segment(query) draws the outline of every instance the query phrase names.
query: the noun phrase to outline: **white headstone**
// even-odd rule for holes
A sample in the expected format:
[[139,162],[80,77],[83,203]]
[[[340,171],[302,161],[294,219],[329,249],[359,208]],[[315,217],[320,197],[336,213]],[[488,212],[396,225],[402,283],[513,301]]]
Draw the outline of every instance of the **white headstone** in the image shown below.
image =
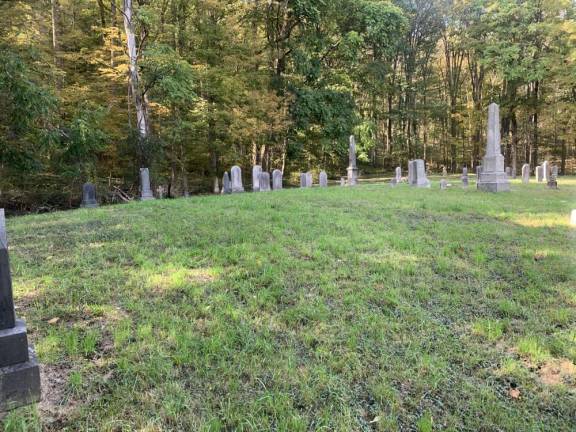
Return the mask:
[[325,171],[321,171],[319,177],[319,183],[320,187],[327,187],[328,185],[328,179],[327,174]]
[[548,182],[550,174],[550,166],[548,161],[544,161],[541,166],[542,168],[542,181],[544,182]]
[[244,192],[244,190],[242,180],[242,175],[241,168],[238,166],[233,166],[231,170],[231,185],[232,193],[239,193]]
[[504,170],[504,158],[501,152],[500,119],[499,114],[499,106],[493,102],[489,107],[487,140],[486,153],[483,159],[482,170],[477,185],[479,190],[490,192],[497,192],[510,191],[510,182]]
[[252,170],[252,188],[253,192],[258,192],[260,189],[260,175],[262,172],[262,167],[259,165],[255,165]]
[[306,187],[310,188],[313,187],[313,176],[311,172],[307,172],[306,175]]
[[341,177],[340,184],[341,187],[345,187],[346,185],[346,179],[345,177]]
[[413,162],[411,159],[408,163],[408,183],[409,185],[413,185],[414,183],[414,167]]
[[349,139],[349,167],[347,168],[348,180],[347,184],[350,186],[355,186],[357,183],[358,174],[358,170],[356,162],[356,143],[354,135],[351,135]]
[[522,167],[522,180],[523,184],[529,184],[530,178],[530,165],[528,164],[524,164]]
[[281,171],[277,169],[273,171],[272,179],[273,185],[273,190],[278,190],[283,189],[283,176],[282,171]]
[[217,177],[215,177],[214,180],[213,189],[213,193],[216,194],[220,194],[220,188],[219,181]]
[[539,183],[543,182],[544,177],[543,174],[543,167],[541,166],[537,166],[535,170],[535,173],[538,184]]
[[267,192],[271,191],[270,182],[270,174],[267,172],[261,172],[259,178],[259,191],[262,192]]
[[402,179],[402,169],[401,167],[397,167],[395,171],[395,177],[396,183],[401,183]]
[[412,182],[411,186],[414,186],[422,188],[429,188],[431,185],[429,181],[426,176],[426,171],[425,164],[424,160],[418,159],[413,161],[412,162]]

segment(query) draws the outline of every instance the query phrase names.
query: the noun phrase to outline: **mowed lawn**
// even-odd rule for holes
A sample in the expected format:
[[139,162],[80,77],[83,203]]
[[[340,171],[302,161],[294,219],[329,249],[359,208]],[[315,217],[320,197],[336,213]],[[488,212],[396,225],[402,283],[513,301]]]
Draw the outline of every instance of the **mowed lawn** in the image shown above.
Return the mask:
[[436,178],[430,191],[372,183],[354,188],[335,187],[147,202],[8,219],[8,225],[17,313],[26,318],[32,340],[43,365],[44,402],[37,408],[18,409],[3,420],[5,431],[413,431],[575,431],[576,420],[576,229],[569,226],[570,209],[576,208],[576,178],[560,178],[560,191],[547,190],[545,185],[513,183],[513,193],[491,194],[477,192],[473,182],[467,191],[457,186],[441,192]]

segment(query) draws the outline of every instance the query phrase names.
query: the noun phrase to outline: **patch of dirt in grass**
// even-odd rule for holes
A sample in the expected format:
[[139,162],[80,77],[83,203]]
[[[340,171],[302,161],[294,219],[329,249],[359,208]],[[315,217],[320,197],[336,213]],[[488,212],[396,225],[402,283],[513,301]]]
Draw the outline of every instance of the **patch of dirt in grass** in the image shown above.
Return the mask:
[[545,363],[539,370],[538,373],[540,379],[543,384],[550,385],[555,385],[566,384],[576,388],[576,367],[573,362],[567,359],[555,359]]
[[76,407],[77,403],[68,397],[65,390],[70,372],[70,367],[63,365],[50,365],[46,364],[41,366],[40,375],[41,379],[42,399],[39,405],[39,409],[43,418],[43,422],[50,425],[60,422],[67,417]]

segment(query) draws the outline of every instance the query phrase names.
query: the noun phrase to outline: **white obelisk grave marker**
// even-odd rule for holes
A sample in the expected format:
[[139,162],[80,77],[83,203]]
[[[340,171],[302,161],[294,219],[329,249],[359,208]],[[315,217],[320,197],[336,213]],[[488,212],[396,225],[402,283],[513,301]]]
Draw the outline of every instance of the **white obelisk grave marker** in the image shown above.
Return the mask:
[[486,152],[483,162],[478,182],[478,189],[483,191],[492,192],[499,192],[510,191],[510,184],[504,168],[504,158],[501,152],[501,143],[499,109],[498,104],[492,103],[489,107],[488,130]]

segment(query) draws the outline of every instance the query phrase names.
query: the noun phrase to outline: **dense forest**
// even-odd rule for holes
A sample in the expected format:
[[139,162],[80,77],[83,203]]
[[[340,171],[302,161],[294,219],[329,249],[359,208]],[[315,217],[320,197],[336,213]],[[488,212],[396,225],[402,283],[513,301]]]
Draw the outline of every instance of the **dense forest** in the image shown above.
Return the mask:
[[501,105],[503,146],[507,165],[519,168],[526,161],[534,167],[545,159],[556,162],[562,174],[574,174],[576,146],[576,5],[570,0],[57,0],[16,0],[0,2],[0,206],[22,211],[76,206],[83,182],[96,182],[101,199],[112,203],[137,194],[139,167],[150,167],[154,186],[164,185],[171,197],[213,191],[213,182],[234,164],[242,166],[247,177],[252,164],[261,164],[265,170],[282,169],[288,179],[301,171],[326,169],[333,178],[345,174],[349,134],[356,134],[361,173],[385,173],[415,157],[425,159],[430,170],[457,172],[464,166],[474,167],[482,157],[488,104],[494,101]]

